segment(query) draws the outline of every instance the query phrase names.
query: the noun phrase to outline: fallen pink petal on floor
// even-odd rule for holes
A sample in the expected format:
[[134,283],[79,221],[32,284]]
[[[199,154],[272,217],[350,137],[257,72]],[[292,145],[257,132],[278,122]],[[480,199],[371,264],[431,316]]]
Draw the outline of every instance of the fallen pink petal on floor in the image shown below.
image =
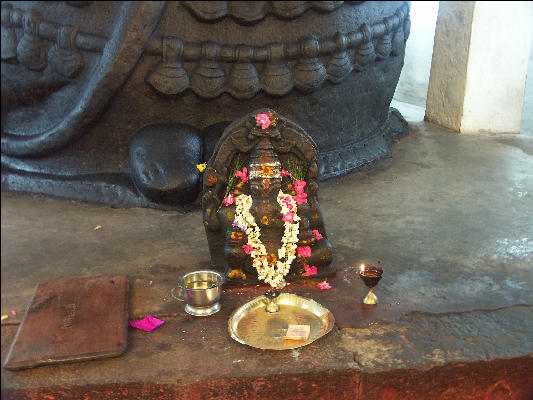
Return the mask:
[[158,319],[150,315],[147,315],[146,317],[141,320],[137,321],[129,321],[131,326],[135,328],[150,332],[161,325],[164,324],[164,321]]

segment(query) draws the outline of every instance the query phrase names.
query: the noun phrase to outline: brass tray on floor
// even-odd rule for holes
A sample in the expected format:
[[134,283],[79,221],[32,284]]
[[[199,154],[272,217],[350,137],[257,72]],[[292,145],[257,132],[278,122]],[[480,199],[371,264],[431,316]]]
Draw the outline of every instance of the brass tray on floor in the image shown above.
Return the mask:
[[[332,313],[314,300],[287,293],[282,293],[277,300],[280,310],[274,313],[270,313],[265,310],[265,296],[260,296],[236,309],[231,315],[228,322],[230,336],[238,342],[260,349],[285,350],[306,346],[330,332],[335,322]],[[308,339],[304,341],[288,340],[284,338],[289,325],[310,325],[311,329]]]

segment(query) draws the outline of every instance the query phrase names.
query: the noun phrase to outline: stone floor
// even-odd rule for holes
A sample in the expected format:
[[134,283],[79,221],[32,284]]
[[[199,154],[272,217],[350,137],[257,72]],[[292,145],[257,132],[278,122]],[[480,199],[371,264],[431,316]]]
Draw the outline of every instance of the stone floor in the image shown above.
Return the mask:
[[[410,134],[393,146],[393,158],[385,159],[372,168],[322,183],[319,196],[329,238],[334,247],[336,276],[328,280],[334,288],[321,292],[314,281],[291,284],[287,290],[316,300],[331,310],[337,322],[332,332],[307,347],[290,351],[261,351],[236,343],[227,334],[227,318],[235,307],[263,293],[265,287],[225,288],[219,314],[203,318],[188,316],[169,293],[177,277],[184,272],[208,266],[209,258],[199,210],[187,213],[140,209],[122,209],[34,195],[3,192],[1,199],[1,313],[10,317],[2,322],[2,361],[6,355],[36,284],[44,280],[112,274],[129,274],[131,286],[130,318],[140,318],[149,313],[167,322],[151,334],[130,328],[128,349],[121,357],[14,372],[2,370],[2,399],[66,398],[139,399],[319,398],[332,399],[530,399],[533,394],[533,263],[533,137],[526,135],[459,135],[423,121],[424,109],[395,102],[410,124]],[[385,273],[376,290],[380,303],[374,307],[361,305],[366,289],[356,275],[358,264],[381,261]]]

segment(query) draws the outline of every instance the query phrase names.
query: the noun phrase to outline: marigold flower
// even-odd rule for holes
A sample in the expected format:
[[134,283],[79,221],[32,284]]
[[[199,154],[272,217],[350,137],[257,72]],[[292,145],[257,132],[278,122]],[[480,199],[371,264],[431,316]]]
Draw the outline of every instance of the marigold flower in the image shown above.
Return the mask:
[[323,238],[323,234],[322,236],[319,231],[315,229],[316,230],[312,230],[312,232],[316,239],[319,240]]
[[272,167],[267,165],[262,165],[261,168],[261,174],[265,176],[269,176],[269,177],[273,175],[274,173],[274,171]]
[[201,164],[197,164],[196,166],[199,171],[199,172],[203,172],[207,166],[207,163],[203,163]]
[[316,286],[322,290],[326,290],[331,289],[331,285],[328,282],[324,281],[319,283]]
[[235,240],[239,240],[243,238],[243,234],[238,232],[232,232],[231,235],[231,239]]
[[277,261],[277,257],[275,256],[276,255],[272,253],[266,256],[268,257],[266,258],[268,263],[271,264],[275,264]]
[[233,269],[228,275],[229,278],[236,279],[243,278],[241,279],[246,279],[246,275],[242,270],[238,269]]

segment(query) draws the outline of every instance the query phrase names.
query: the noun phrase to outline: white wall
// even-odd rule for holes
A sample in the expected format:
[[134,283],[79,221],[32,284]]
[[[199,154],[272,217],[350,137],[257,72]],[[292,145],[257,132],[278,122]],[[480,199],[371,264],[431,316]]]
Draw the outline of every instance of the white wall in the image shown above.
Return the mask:
[[[405,62],[394,97],[394,102],[401,102],[420,107],[426,107],[426,102],[435,34],[436,21],[439,7],[439,1],[411,1],[411,33],[406,45]],[[531,49],[529,53],[529,60],[527,66],[527,78],[525,87],[523,107],[521,119],[521,134],[533,137],[533,33],[522,32],[521,42],[531,41]],[[533,9],[533,2],[499,2],[503,12],[513,12],[514,6],[523,7]],[[505,70],[504,74],[509,73],[513,68],[506,68],[506,63],[496,57],[496,59]],[[504,26],[504,29],[513,29],[513,26]],[[519,87],[514,89],[515,93],[521,89]],[[514,111],[521,109],[518,104]],[[488,26],[483,28],[490,30],[492,27]],[[482,7],[491,5],[483,3]],[[522,56],[528,56],[526,51]],[[533,27],[532,21],[529,26]],[[505,42],[503,48],[505,52]]]
[[397,101],[409,103],[425,107],[429,80],[435,30],[439,5],[439,1],[412,1],[410,14],[411,22],[411,27],[410,36],[406,45],[404,65],[399,80],[394,97]]
[[467,69],[467,75],[460,132],[465,133],[519,133],[521,122],[531,38],[533,31],[533,14],[530,2],[514,1],[476,1],[472,23],[471,38]]
[[528,67],[524,100],[522,115],[521,134],[533,138],[533,34],[532,36],[530,52],[530,57]]

